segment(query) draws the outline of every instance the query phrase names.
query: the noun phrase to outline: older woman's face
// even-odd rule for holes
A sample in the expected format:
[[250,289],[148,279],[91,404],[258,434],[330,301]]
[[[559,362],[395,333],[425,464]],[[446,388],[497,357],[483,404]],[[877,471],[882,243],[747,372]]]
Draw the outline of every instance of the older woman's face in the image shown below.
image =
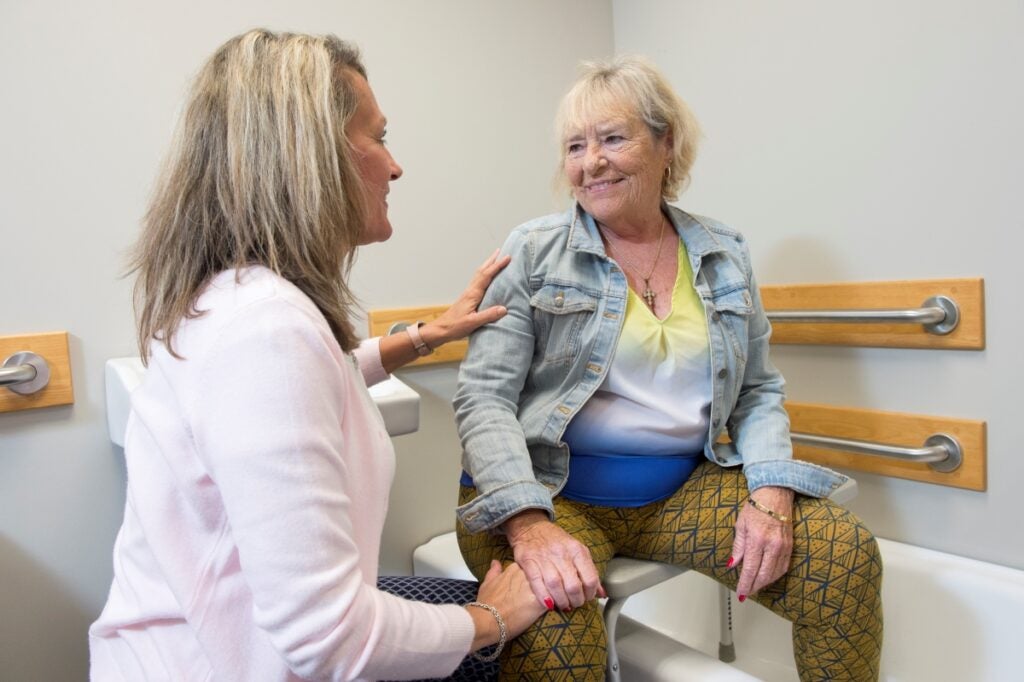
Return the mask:
[[636,115],[612,115],[587,122],[577,129],[568,130],[564,140],[564,171],[576,198],[583,208],[599,222],[610,228],[643,220],[660,210],[662,178],[669,163],[671,151],[668,137],[656,138],[647,126]]

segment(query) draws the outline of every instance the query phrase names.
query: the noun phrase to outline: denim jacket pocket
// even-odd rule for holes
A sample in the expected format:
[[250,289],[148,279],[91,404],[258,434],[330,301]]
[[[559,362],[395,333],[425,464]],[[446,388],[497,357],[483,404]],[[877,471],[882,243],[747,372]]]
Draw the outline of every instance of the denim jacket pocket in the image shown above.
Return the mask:
[[573,284],[555,281],[547,281],[531,296],[530,303],[533,313],[537,347],[543,350],[543,362],[548,363],[568,363],[580,353],[582,331],[585,321],[597,308],[599,298]]
[[749,321],[754,312],[751,296],[749,290],[745,284],[738,284],[733,287],[725,287],[711,293],[711,300],[714,310],[712,314],[713,322],[720,323],[729,341],[736,358],[742,361],[746,361],[748,350],[747,346]]

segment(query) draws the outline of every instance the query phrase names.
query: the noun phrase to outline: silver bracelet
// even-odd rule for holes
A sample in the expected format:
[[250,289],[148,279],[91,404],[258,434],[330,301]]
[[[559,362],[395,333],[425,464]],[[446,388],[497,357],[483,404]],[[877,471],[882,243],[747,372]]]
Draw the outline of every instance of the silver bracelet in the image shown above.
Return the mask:
[[496,620],[499,628],[499,638],[493,653],[487,656],[483,656],[476,652],[471,653],[472,657],[482,662],[492,662],[497,660],[507,640],[507,627],[501,615],[495,607],[485,603],[475,601],[465,604],[466,607],[475,607],[484,609],[490,612]]

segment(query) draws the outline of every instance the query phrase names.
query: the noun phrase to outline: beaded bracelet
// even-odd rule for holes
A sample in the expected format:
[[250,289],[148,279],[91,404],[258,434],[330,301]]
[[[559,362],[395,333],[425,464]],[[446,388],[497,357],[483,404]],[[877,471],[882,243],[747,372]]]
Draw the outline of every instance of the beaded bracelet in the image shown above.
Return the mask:
[[751,497],[748,497],[748,503],[756,509],[781,522],[790,522],[790,517],[779,513],[759,503]]
[[494,606],[484,603],[475,601],[465,604],[466,607],[475,607],[484,609],[490,612],[497,621],[499,629],[499,638],[496,644],[496,648],[489,656],[483,656],[476,652],[472,652],[472,657],[482,662],[493,662],[498,658],[507,640],[507,630],[506,625],[502,617],[498,611]]

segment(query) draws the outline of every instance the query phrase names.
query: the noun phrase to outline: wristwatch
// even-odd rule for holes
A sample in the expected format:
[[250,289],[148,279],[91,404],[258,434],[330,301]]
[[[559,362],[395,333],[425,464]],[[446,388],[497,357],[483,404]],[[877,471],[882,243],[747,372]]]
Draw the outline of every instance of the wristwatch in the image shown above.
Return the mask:
[[423,340],[419,332],[419,327],[423,325],[423,322],[417,322],[404,328],[413,344],[414,347],[419,356],[427,356],[433,353],[434,349],[430,348]]

